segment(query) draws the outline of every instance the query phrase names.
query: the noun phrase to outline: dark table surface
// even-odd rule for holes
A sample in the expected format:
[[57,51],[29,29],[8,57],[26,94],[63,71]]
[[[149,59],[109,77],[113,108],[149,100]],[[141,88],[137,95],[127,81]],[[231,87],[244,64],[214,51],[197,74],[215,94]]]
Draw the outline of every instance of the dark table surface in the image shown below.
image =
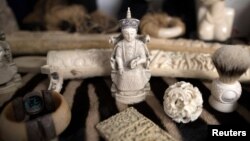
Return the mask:
[[[239,105],[236,111],[231,113],[221,113],[215,110],[209,105],[208,100],[210,93],[209,87],[212,82],[208,80],[173,78],[152,77],[150,81],[152,95],[149,95],[145,101],[137,104],[129,105],[122,104],[115,101],[111,94],[110,89],[111,82],[110,77],[96,77],[77,80],[65,80],[63,86],[61,93],[65,98],[71,108],[72,118],[70,123],[63,133],[58,136],[57,140],[62,141],[92,141],[105,140],[99,136],[98,132],[95,128],[96,124],[129,107],[132,106],[145,116],[151,120],[161,128],[169,133],[177,139],[185,141],[204,141],[209,133],[210,125],[219,125],[222,127],[227,125],[232,128],[236,126],[236,125],[243,128],[247,127],[249,130],[250,116],[250,106],[249,102],[250,98],[250,87],[249,83],[241,83],[243,92],[238,102]],[[198,88],[202,94],[203,100],[203,111],[199,118],[193,122],[191,122],[186,124],[173,122],[164,112],[163,107],[163,98],[165,90],[174,83],[180,81],[184,81],[189,82]],[[24,84],[15,94],[12,98],[13,99],[19,96],[22,96],[31,91],[39,91],[48,88],[49,82],[47,75],[39,74],[33,74],[30,73],[26,74],[22,74],[22,77]]]

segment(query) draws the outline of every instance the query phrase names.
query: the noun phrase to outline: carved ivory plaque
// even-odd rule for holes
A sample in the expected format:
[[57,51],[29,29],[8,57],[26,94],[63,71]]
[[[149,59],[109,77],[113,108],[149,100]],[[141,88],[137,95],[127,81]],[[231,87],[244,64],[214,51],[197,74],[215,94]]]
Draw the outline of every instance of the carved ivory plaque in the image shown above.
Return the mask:
[[122,112],[119,113],[97,124],[96,128],[97,128],[100,133],[106,140],[111,141],[147,141],[145,140],[154,141],[175,141],[168,133],[161,129],[155,124],[137,111],[132,107],[131,107]]

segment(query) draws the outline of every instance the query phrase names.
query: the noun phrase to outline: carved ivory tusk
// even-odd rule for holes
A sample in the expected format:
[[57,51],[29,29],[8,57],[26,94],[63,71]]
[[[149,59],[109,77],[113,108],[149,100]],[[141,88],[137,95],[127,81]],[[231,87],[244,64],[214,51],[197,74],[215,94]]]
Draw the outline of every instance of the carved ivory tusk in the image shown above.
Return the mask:
[[[33,54],[31,55],[39,54],[39,55],[43,54],[47,54],[48,51],[53,50],[58,50],[81,49],[94,49],[92,48],[101,49],[110,49],[111,47],[108,41],[111,35],[112,34],[92,34],[84,35],[76,33],[75,34],[60,32],[27,32],[21,31],[23,32],[14,32],[11,34],[6,35],[8,41],[11,47],[12,52],[14,55],[19,54]],[[213,53],[217,49],[225,45],[217,43],[206,43],[202,41],[197,40],[179,39],[165,39],[151,38],[151,42],[147,45],[150,50],[154,49],[158,49],[168,51],[192,52],[197,53]],[[249,48],[249,46],[243,46]]]
[[[50,51],[47,56],[47,64],[41,68],[42,73],[46,74],[50,74],[56,71],[62,79],[84,78],[98,76],[106,76],[110,75],[111,68],[110,63],[111,49],[91,49],[89,50],[74,50],[54,51]],[[211,59],[211,55],[207,53],[176,52],[163,51],[159,50],[151,50],[151,61],[150,68],[152,76],[175,77],[191,78],[208,79],[212,80],[218,77],[217,72],[213,64]],[[239,79],[242,81],[250,81],[250,72],[249,70]]]

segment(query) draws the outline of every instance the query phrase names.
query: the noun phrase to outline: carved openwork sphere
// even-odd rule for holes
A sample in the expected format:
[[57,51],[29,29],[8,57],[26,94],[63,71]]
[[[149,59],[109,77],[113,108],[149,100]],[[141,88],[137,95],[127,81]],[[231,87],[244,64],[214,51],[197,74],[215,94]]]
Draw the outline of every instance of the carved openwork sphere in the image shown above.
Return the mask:
[[189,83],[181,81],[174,84],[169,87],[165,92],[163,104],[165,113],[169,116],[175,121],[179,123],[179,122],[186,123],[196,120],[200,115],[202,111],[202,107],[203,101],[201,94],[197,87],[194,87]]

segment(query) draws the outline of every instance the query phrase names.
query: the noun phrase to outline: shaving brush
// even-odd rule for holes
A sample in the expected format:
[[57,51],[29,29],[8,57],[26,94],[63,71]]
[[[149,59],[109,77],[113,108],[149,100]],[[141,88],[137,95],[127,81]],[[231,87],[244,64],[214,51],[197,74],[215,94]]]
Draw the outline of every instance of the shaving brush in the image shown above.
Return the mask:
[[224,46],[215,51],[213,55],[212,56],[212,60],[217,71],[219,75],[219,78],[215,79],[212,83],[211,91],[211,95],[209,98],[209,102],[212,107],[217,110],[221,112],[227,113],[232,112],[236,109],[237,105],[237,101],[240,97],[242,90],[241,85],[238,80],[247,70],[249,66],[250,62],[250,55],[248,50],[239,46]]

